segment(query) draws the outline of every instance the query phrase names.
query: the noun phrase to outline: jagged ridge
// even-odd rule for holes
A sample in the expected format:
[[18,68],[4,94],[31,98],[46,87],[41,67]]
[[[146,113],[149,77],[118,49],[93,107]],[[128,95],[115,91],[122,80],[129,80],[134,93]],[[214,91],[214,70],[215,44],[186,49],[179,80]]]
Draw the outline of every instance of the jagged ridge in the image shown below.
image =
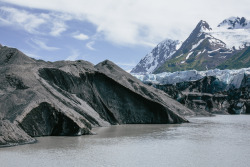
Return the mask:
[[176,40],[166,39],[160,43],[148,54],[132,69],[131,73],[151,73],[157,68],[161,66],[166,60],[170,59],[177,49],[177,47],[180,43],[180,42]]

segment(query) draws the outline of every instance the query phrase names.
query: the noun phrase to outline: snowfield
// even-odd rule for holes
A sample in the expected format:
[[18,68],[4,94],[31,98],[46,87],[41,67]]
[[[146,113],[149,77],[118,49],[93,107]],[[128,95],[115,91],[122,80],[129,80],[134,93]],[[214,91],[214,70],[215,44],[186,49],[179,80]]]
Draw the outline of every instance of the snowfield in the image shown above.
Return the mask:
[[241,49],[245,47],[244,45],[245,45],[249,46],[250,42],[250,29],[230,29],[216,28],[212,30],[214,31],[210,31],[209,34],[216,38],[221,40],[225,43],[227,48],[231,49],[233,48],[237,50]]

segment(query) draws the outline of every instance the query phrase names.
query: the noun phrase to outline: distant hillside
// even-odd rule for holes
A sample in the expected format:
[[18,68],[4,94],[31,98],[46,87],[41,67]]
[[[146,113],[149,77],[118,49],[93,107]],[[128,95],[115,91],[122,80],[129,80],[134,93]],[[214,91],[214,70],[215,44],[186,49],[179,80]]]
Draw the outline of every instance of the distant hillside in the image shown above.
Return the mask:
[[237,53],[229,59],[224,62],[218,66],[217,67],[217,68],[222,69],[234,69],[245,68],[250,67],[250,47],[247,47],[245,48],[239,52]]

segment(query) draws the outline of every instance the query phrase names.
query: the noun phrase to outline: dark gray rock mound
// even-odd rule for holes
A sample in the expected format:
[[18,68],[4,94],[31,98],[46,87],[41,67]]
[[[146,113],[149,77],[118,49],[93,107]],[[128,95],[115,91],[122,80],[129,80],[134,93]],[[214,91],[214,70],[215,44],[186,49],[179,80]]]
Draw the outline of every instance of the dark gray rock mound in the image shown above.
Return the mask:
[[32,143],[36,141],[36,140],[31,137],[21,128],[16,124],[11,122],[7,120],[0,120],[0,147],[5,146],[13,146],[19,144]]
[[34,141],[31,137],[56,135],[78,135],[91,134],[91,128],[99,126],[109,126],[115,124],[161,123],[177,123],[188,122],[182,115],[195,115],[194,112],[172,99],[164,92],[143,84],[138,80],[118,67],[113,63],[109,61],[105,61],[95,66],[88,62],[84,61],[59,61],[54,63],[31,59],[16,49],[1,47],[0,52],[0,120],[7,120],[10,125],[13,126],[12,130],[8,128],[2,128],[0,135],[5,137],[0,138],[0,145],[6,145],[13,143],[20,144]]
[[23,128],[22,129],[31,136],[72,136],[80,134],[84,134],[76,123],[68,117],[66,116],[62,113],[58,111],[49,104],[45,102],[41,103],[39,106],[31,110],[22,121],[19,125]]

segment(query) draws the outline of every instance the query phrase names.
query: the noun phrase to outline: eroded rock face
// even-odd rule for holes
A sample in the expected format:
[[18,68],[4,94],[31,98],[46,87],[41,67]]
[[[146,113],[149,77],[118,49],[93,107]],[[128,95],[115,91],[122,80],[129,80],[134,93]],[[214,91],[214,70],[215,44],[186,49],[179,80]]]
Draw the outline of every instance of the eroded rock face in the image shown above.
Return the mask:
[[19,144],[32,143],[36,141],[36,140],[31,137],[21,128],[15,123],[11,123],[10,121],[6,120],[0,120],[0,147],[3,146],[11,146]]
[[250,75],[245,74],[240,86],[240,88],[233,88],[233,87],[228,90],[228,85],[219,80],[212,76],[203,78],[199,80],[195,81],[185,82],[181,82],[174,85],[152,85],[155,87],[164,91],[170,95],[170,96],[178,101],[187,107],[197,112],[198,113],[202,113],[207,112],[215,114],[240,114],[249,113],[249,102],[250,96],[249,92],[250,84]]
[[68,135],[72,136],[80,134],[80,127],[72,120],[66,116],[62,113],[58,111],[49,104],[49,103],[44,102],[40,104],[39,105],[39,106],[31,110],[22,121],[19,125],[21,126],[23,130],[31,136],[33,137],[42,136],[68,136]]
[[190,93],[185,92],[183,98],[184,100],[182,101],[184,105],[188,107],[189,108],[193,108],[193,110],[199,113],[208,112],[214,114],[228,114],[227,111],[227,109],[229,106],[230,105],[227,100],[227,95],[216,94],[202,93],[188,92]]
[[250,114],[250,100],[247,100],[245,103],[246,110],[246,114]]
[[95,66],[88,62],[84,61],[59,61],[54,63],[31,59],[16,49],[1,47],[0,52],[0,120],[7,120],[12,125],[20,130],[16,136],[17,138],[10,137],[16,133],[7,128],[2,129],[0,135],[4,134],[4,138],[0,138],[0,144],[5,145],[9,143],[25,143],[32,140],[31,136],[68,135],[78,135],[91,134],[91,128],[99,126],[108,126],[116,124],[160,123],[178,123],[187,122],[183,115],[196,115],[193,111],[189,109],[172,99],[164,92],[146,85],[121,69],[113,63],[109,61],[105,61]]

